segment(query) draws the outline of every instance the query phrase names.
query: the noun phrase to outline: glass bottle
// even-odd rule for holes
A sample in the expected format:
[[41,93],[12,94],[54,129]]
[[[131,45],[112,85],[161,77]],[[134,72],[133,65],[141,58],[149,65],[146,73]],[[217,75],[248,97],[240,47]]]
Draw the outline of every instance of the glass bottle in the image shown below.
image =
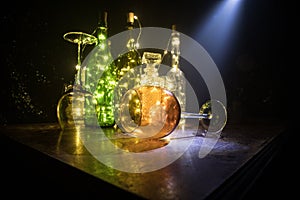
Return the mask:
[[184,75],[179,66],[180,56],[180,33],[176,31],[176,26],[172,24],[171,43],[171,54],[172,58],[171,59],[171,67],[172,67],[169,71],[166,76],[166,88],[167,88],[174,93],[179,102],[181,106],[181,110],[185,112],[186,102],[186,94],[185,96],[186,90],[185,92],[186,86],[186,80]]
[[[126,46],[126,50],[124,54],[119,55],[117,59],[115,60],[116,68],[117,85],[115,89],[114,98],[115,111],[118,111],[120,107],[120,100],[127,90],[132,88],[139,84],[140,82],[141,68],[138,67],[142,64],[141,56],[137,48],[138,42],[134,35],[134,17],[135,17],[133,12],[129,12],[127,15],[127,26],[126,26],[128,33],[128,37],[127,44],[123,44],[125,48]],[[115,112],[115,117],[119,118],[118,117],[118,112]],[[136,69],[140,69],[138,72]]]
[[[96,100],[96,105],[97,106],[93,107],[94,103],[87,100],[85,103],[86,107],[86,125],[93,126],[99,125],[102,127],[113,126],[115,122],[114,121],[114,114],[113,95],[114,87],[116,83],[115,63],[114,62],[110,51],[110,47],[108,39],[107,12],[105,11],[102,15],[94,32],[97,39],[97,43],[95,47],[87,58],[87,66],[86,71],[85,86],[87,90],[91,92]],[[93,120],[95,119],[94,115],[97,115],[97,121]]]
[[186,111],[186,80],[183,72],[181,71],[179,63],[180,59],[180,33],[176,31],[176,26],[172,24],[171,43],[171,68],[167,73],[165,79],[165,87],[169,90],[174,93],[179,102],[181,107],[181,111],[184,112]]
[[120,55],[116,61],[116,69],[117,79],[119,80],[128,72],[132,69],[142,64],[142,62],[140,54],[137,50],[137,45],[138,45],[136,40],[133,36],[134,22],[134,14],[133,12],[129,12],[127,16],[127,25],[128,35],[129,37],[126,44],[127,50],[125,54]]

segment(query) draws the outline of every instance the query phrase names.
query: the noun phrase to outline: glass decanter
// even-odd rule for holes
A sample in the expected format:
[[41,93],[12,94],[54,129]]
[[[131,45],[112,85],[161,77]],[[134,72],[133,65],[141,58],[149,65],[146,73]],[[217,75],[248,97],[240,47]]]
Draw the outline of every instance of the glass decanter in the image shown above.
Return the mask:
[[127,133],[137,138],[159,139],[167,136],[173,132],[177,127],[181,119],[198,119],[202,129],[203,129],[208,133],[218,133],[222,131],[227,122],[227,112],[223,103],[217,100],[209,100],[202,105],[198,113],[185,112],[181,110],[181,107],[179,102],[175,95],[170,91],[162,87],[149,85],[145,85],[132,89],[128,90],[121,100],[121,107],[119,111],[119,116],[118,127],[125,133]]

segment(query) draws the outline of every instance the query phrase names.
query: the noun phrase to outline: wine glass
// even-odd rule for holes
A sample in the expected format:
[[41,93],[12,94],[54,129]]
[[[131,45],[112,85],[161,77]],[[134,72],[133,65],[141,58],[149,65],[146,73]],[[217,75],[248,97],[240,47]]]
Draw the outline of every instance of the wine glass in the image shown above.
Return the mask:
[[135,137],[142,138],[150,138],[157,139],[166,137],[174,131],[178,125],[181,119],[194,118],[199,119],[200,123],[206,132],[219,133],[225,127],[227,120],[227,112],[223,103],[217,100],[210,100],[204,103],[201,107],[199,113],[182,112],[180,106],[179,102],[174,94],[170,91],[162,87],[149,85],[144,85],[128,90],[122,98],[120,103],[121,107],[118,113],[116,124],[124,133],[128,133]]
[[[85,110],[87,106],[95,107],[95,100],[92,94],[83,88],[84,80],[85,74],[84,76],[84,71],[81,65],[81,59],[82,45],[87,45],[96,44],[97,40],[95,36],[85,33],[81,32],[69,32],[63,35],[63,37],[66,40],[72,43],[77,43],[77,61],[76,70],[75,81],[73,85],[67,85],[63,94],[60,98],[57,105],[57,116],[61,129],[75,128],[76,125],[84,125],[85,115]],[[90,120],[96,120],[93,116]]]

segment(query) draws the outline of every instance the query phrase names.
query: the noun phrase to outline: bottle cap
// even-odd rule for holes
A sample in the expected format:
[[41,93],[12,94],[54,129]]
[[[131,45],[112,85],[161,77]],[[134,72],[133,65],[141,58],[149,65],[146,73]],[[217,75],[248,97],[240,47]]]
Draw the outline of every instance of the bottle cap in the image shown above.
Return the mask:
[[103,27],[107,27],[107,18],[108,12],[106,11],[104,11],[100,13],[99,14],[98,24]]
[[107,17],[108,13],[109,12],[105,11],[104,10],[102,18],[105,25],[107,26]]

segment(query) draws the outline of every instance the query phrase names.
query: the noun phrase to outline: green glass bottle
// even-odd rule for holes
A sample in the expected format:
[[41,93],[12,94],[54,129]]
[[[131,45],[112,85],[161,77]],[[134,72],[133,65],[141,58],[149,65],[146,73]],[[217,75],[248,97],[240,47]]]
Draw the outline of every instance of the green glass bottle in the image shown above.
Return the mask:
[[[91,126],[99,125],[102,127],[107,127],[115,125],[114,116],[113,93],[116,82],[115,64],[110,51],[110,47],[108,39],[107,12],[104,12],[100,19],[97,27],[94,33],[97,38],[97,44],[87,57],[86,73],[85,84],[85,89],[92,93],[94,97],[92,101],[86,101],[86,125]],[[97,122],[95,122],[95,113],[96,115]]]
[[118,117],[118,111],[121,105],[119,103],[121,98],[127,90],[132,88],[136,86],[140,83],[140,78],[141,72],[134,70],[137,68],[141,70],[143,69],[138,67],[142,65],[142,59],[140,54],[137,48],[138,43],[137,38],[139,37],[134,38],[134,12],[129,12],[127,15],[127,24],[126,28],[128,32],[128,37],[127,44],[123,44],[126,49],[124,54],[117,56],[119,57],[115,60],[116,68],[117,86],[115,89],[115,99],[114,97],[115,103],[115,117],[119,118]]

